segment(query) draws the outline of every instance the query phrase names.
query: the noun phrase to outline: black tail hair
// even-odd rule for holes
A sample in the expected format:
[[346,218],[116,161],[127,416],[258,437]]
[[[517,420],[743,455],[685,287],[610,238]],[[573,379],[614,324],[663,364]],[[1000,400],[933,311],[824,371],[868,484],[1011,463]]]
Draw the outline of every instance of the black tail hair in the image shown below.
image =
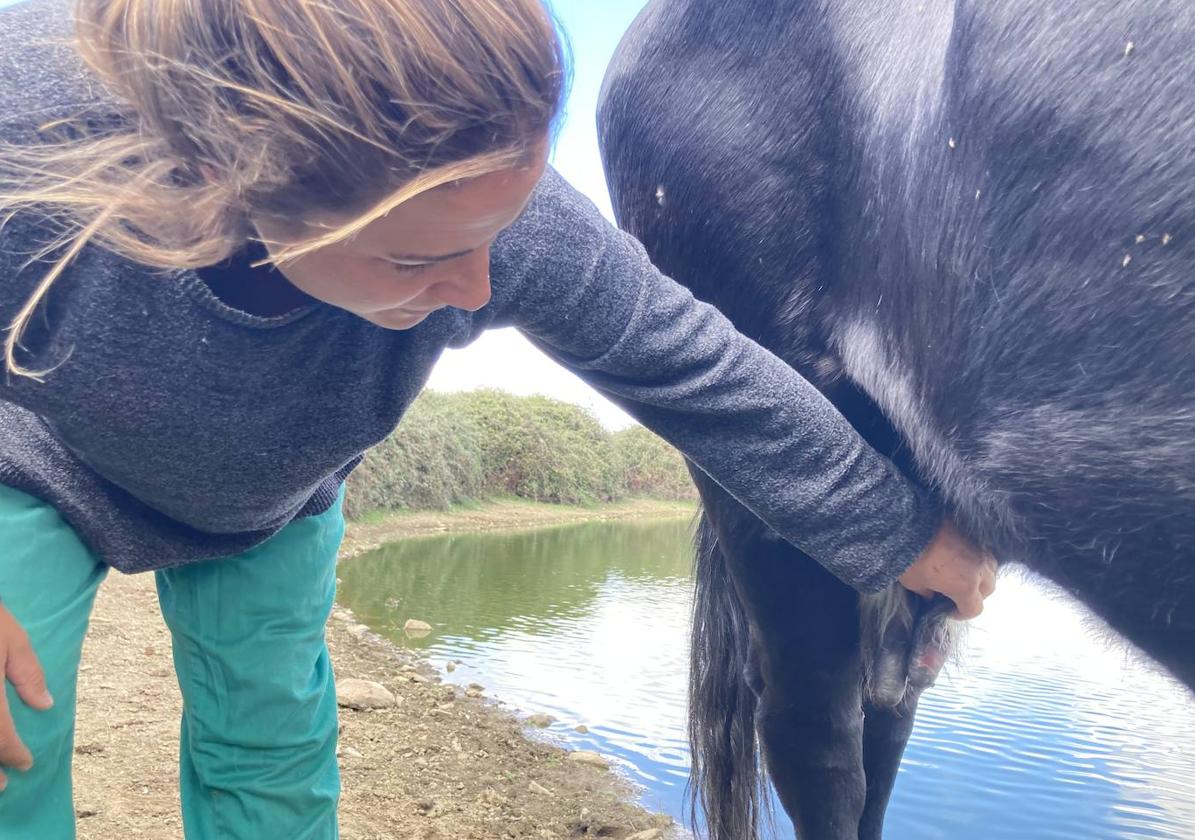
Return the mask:
[[755,724],[757,698],[747,679],[750,652],[748,623],[719,548],[713,527],[702,513],[696,529],[695,593],[691,634],[689,692],[689,736],[692,758],[692,770],[689,784],[690,818],[696,831],[703,810],[709,840],[755,840],[759,835],[761,812],[767,780],[760,759]]

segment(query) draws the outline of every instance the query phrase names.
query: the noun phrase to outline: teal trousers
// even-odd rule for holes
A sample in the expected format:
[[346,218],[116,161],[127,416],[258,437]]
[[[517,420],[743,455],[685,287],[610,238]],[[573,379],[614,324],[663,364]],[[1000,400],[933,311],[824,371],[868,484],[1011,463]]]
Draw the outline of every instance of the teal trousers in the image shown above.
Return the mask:
[[[337,837],[338,770],[336,761],[337,707],[324,630],[334,596],[336,554],[344,529],[339,503],[322,515],[295,521],[265,543],[241,555],[155,573],[162,614],[172,634],[174,664],[183,700],[180,736],[180,793],[185,836],[190,840],[330,840]],[[29,634],[56,705],[46,712],[30,709],[5,685],[17,731],[35,758],[29,772],[8,771],[9,785],[0,795],[0,837],[4,840],[74,840],[75,824],[71,780],[77,675],[82,645],[96,591],[107,573],[52,507],[28,495],[0,485],[0,598]]]

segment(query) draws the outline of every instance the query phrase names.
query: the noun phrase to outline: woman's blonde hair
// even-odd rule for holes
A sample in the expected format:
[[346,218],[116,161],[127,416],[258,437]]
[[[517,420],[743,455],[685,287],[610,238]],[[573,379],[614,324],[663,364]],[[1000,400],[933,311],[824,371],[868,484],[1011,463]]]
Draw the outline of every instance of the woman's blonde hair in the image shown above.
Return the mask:
[[415,195],[441,185],[517,165],[527,159],[555,120],[566,88],[565,58],[550,15],[538,0],[76,0],[76,36],[79,53],[117,101],[119,120],[73,122],[36,145],[0,145],[0,225],[21,211],[37,211],[57,234],[40,256],[52,265],[9,329],[4,353],[9,372],[38,377],[15,359],[22,334],[53,282],[91,241],[138,263],[159,268],[196,268],[224,261],[255,236],[251,218],[293,223],[313,211],[352,213],[353,222],[287,243],[273,258],[280,262],[347,237]]

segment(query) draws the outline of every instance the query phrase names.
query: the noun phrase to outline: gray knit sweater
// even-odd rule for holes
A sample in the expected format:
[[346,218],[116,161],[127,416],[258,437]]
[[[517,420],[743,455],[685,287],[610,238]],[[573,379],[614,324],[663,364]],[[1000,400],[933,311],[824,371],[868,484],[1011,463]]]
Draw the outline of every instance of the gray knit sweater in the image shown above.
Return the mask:
[[[99,559],[122,571],[135,572],[235,554],[261,542],[294,518],[325,510],[362,452],[393,431],[444,348],[464,346],[490,327],[515,325],[541,348],[675,445],[765,522],[850,585],[866,591],[890,584],[925,547],[940,516],[888,462],[868,448],[821,394],[782,362],[736,332],[722,316],[654,269],[638,242],[614,228],[559,176],[549,170],[524,214],[493,247],[492,302],[476,313],[443,309],[409,331],[388,331],[322,303],[268,319],[227,307],[193,271],[154,272],[97,247],[87,248],[57,284],[26,344],[36,366],[58,365],[43,383],[12,376],[0,384],[0,482],[43,498],[56,507]],[[107,101],[62,38],[70,33],[69,2],[32,0],[0,12],[0,135],[23,140],[41,122]],[[20,215],[0,231],[0,319],[9,322],[45,268],[24,265],[45,234],[38,218]]]

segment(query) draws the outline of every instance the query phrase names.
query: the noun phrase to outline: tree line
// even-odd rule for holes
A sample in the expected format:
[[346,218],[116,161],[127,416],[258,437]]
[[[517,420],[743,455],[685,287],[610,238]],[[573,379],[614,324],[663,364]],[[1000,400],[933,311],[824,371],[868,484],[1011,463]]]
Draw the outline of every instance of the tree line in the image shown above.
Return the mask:
[[459,504],[509,496],[558,504],[589,504],[638,497],[672,500],[697,498],[681,456],[660,438],[641,426],[610,433],[587,409],[543,396],[518,396],[494,389],[460,393],[424,392],[411,406],[397,431],[370,451],[346,483],[346,514],[353,519],[374,511],[443,509]]

